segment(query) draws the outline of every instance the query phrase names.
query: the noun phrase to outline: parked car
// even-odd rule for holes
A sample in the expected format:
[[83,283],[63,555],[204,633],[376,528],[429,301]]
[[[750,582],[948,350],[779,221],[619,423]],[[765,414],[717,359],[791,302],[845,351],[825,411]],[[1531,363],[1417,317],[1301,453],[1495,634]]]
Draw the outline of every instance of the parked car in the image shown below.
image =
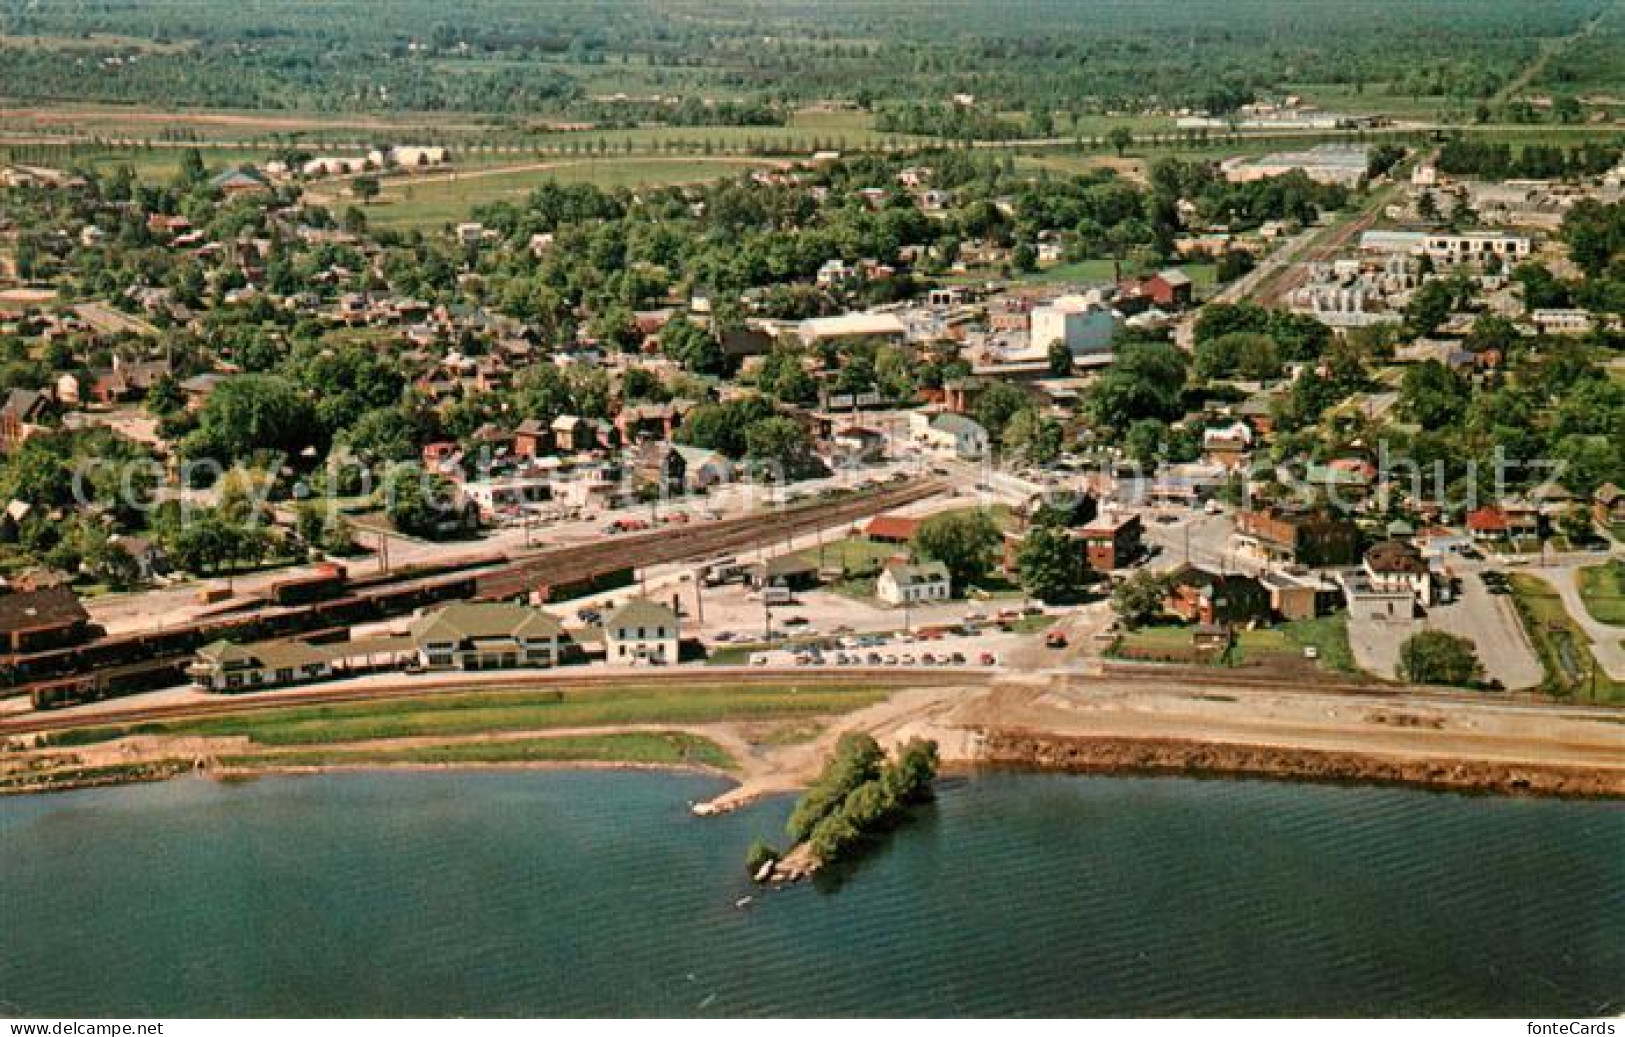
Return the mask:
[[1068,647],[1068,641],[1065,635],[1059,631],[1052,631],[1045,637],[1045,647],[1052,649],[1062,649]]

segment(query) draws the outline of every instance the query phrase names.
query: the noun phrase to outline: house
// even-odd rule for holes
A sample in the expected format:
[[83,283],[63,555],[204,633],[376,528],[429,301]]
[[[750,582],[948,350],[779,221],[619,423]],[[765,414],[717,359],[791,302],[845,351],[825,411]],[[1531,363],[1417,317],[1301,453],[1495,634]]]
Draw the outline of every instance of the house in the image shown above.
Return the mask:
[[1365,569],[1349,569],[1341,575],[1347,609],[1351,620],[1367,622],[1400,620],[1407,621],[1415,617],[1416,599],[1410,588],[1397,586],[1381,587],[1373,583]]
[[50,396],[40,390],[13,388],[6,395],[0,406],[0,449],[10,450],[28,438],[51,409],[52,401]]
[[30,591],[15,591],[0,595],[0,649],[12,653],[34,652],[71,645],[84,640],[88,633],[89,615],[68,586],[58,585]]
[[697,447],[679,446],[675,448],[685,463],[685,483],[689,490],[702,492],[716,486],[732,482],[736,473],[734,462],[725,455],[713,450]]
[[1191,565],[1184,565],[1170,574],[1165,608],[1188,622],[1204,625],[1241,626],[1269,620],[1272,612],[1272,593],[1258,578],[1236,573],[1216,573]]
[[552,442],[552,432],[548,425],[536,419],[524,419],[516,428],[514,434],[514,451],[517,456],[523,458],[533,458],[545,454]]
[[1443,233],[1427,235],[1422,247],[1423,254],[1438,263],[1483,262],[1494,257],[1509,264],[1527,259],[1533,250],[1530,238],[1497,231],[1467,231],[1459,234]]
[[430,669],[486,670],[522,667],[548,667],[558,664],[563,631],[559,621],[544,611],[522,605],[495,602],[475,603],[457,603],[423,616],[413,623],[410,632],[421,665]]
[[832,443],[838,453],[848,458],[861,462],[870,462],[882,460],[886,454],[887,437],[877,430],[859,426],[849,426],[836,432],[832,438]]
[[915,411],[909,418],[916,439],[931,447],[961,459],[971,460],[984,456],[989,447],[989,438],[985,429],[975,421],[961,414],[943,413],[930,417]]
[[943,563],[935,561],[918,564],[894,561],[884,567],[876,582],[876,592],[879,599],[893,606],[908,606],[948,600],[951,592],[951,582],[947,568]]
[[679,660],[680,640],[680,624],[678,615],[670,608],[644,598],[634,598],[612,612],[604,619],[603,628],[607,661],[613,664],[633,664],[638,663],[673,664]]
[[1169,308],[1190,306],[1194,298],[1194,286],[1190,277],[1181,270],[1170,268],[1144,279],[1126,284],[1125,289],[1141,299],[1147,299],[1158,307]]
[[880,543],[903,545],[909,543],[919,528],[920,520],[915,518],[892,515],[880,515],[871,519],[864,528],[864,534],[868,539]]
[[210,372],[191,377],[180,383],[180,388],[186,399],[186,408],[191,411],[200,410],[217,387],[224,381],[226,376],[220,373]]
[[1353,522],[1323,513],[1288,512],[1273,508],[1240,511],[1236,518],[1236,541],[1241,549],[1273,562],[1290,563],[1314,567],[1352,565],[1358,561],[1359,533]]
[[1085,525],[1074,531],[1073,536],[1082,542],[1089,567],[1097,572],[1106,572],[1126,566],[1141,553],[1143,526],[1138,515],[1121,515],[1103,512]]
[[168,559],[160,546],[150,538],[138,536],[120,536],[111,537],[110,543],[129,556],[135,564],[139,577],[143,581],[150,581],[157,575],[168,569]]
[[736,325],[720,329],[716,337],[725,356],[734,361],[742,360],[746,358],[766,355],[771,351],[774,339],[768,332],[755,328]]
[[1410,593],[1418,606],[1429,607],[1434,603],[1434,583],[1432,571],[1418,548],[1402,540],[1386,540],[1373,545],[1365,554],[1363,562],[1364,572],[1370,587],[1381,593],[1404,591]]
[[315,646],[296,641],[269,642],[255,645],[243,645],[221,639],[198,650],[194,661],[187,669],[187,674],[198,688],[214,692],[252,690],[325,679],[332,675],[332,667],[325,653]]
[[270,185],[256,170],[247,166],[236,166],[223,171],[211,179],[210,186],[230,198],[270,191]]
[[1255,436],[1252,427],[1244,421],[1238,420],[1227,426],[1206,429],[1203,434],[1202,447],[1207,458],[1222,465],[1227,469],[1232,469],[1242,464],[1253,445]]
[[687,462],[680,450],[666,442],[645,441],[635,448],[633,465],[636,481],[639,485],[652,487],[663,496],[680,496],[686,488]]
[[553,420],[550,426],[556,448],[561,451],[570,452],[588,449],[595,444],[590,442],[591,426],[585,419],[572,415],[561,415]]
[[1284,621],[1291,622],[1315,618],[1328,612],[1342,599],[1338,584],[1314,574],[1299,574],[1272,569],[1260,577],[1260,581],[1269,593],[1272,613]]
[[1592,496],[1593,516],[1599,524],[1612,524],[1625,523],[1625,491],[1615,484],[1610,482],[1603,485],[1596,490]]
[[1466,517],[1465,524],[1468,531],[1475,541],[1503,541],[1509,539],[1512,534],[1512,523],[1506,512],[1499,507],[1487,506],[1469,513]]
[[1376,477],[1376,467],[1368,461],[1356,458],[1338,458],[1324,464],[1312,462],[1307,465],[1304,480],[1311,486],[1333,493],[1363,494],[1370,489]]
[[747,584],[758,591],[772,586],[792,590],[806,590],[816,586],[819,578],[819,567],[815,560],[795,554],[784,554],[751,566],[746,577]]

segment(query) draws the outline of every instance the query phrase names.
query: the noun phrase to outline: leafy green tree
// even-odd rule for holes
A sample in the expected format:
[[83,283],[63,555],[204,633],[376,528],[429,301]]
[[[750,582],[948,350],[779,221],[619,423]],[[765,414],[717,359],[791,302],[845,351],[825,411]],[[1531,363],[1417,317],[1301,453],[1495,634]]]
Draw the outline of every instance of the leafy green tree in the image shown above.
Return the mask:
[[1483,671],[1472,640],[1437,630],[1424,630],[1412,635],[1400,647],[1399,674],[1401,679],[1414,684],[1470,685],[1482,679]]
[[1048,365],[1051,374],[1057,377],[1066,377],[1072,373],[1074,360],[1071,350],[1063,340],[1058,339],[1048,345],[1047,352]]
[[1124,435],[1122,448],[1124,455],[1137,464],[1150,468],[1155,466],[1163,453],[1169,430],[1166,423],[1154,418],[1146,418],[1133,423]]
[[1004,431],[1003,441],[1007,455],[1040,465],[1052,462],[1062,454],[1063,431],[1059,422],[1041,414],[1034,408],[1030,406],[1018,412],[1011,418]]
[[1031,396],[1015,385],[1003,381],[990,384],[977,398],[974,410],[974,417],[994,441],[1002,443],[1006,427],[1017,414],[1031,407]]
[[939,561],[948,569],[954,589],[961,591],[985,575],[988,570],[992,554],[1000,542],[1000,534],[990,515],[983,509],[943,513],[927,518],[916,531],[911,542],[912,551],[921,559]]
[[1171,421],[1183,415],[1183,391],[1186,380],[1186,355],[1171,344],[1135,342],[1121,348],[1114,366],[1091,386],[1085,402],[1096,424],[1108,427],[1123,428],[1144,417]]
[[1165,601],[1169,590],[1166,576],[1147,569],[1139,569],[1114,588],[1111,600],[1113,608],[1120,622],[1129,629],[1136,629],[1153,621],[1163,614]]
[[792,481],[821,475],[825,469],[815,452],[811,438],[805,427],[793,418],[776,415],[754,422],[745,429],[746,457],[749,461],[772,466],[787,479]]
[[1446,428],[1459,421],[1465,412],[1471,396],[1471,386],[1464,377],[1436,360],[1429,360],[1407,369],[1402,379],[1399,404],[1403,413],[1413,421],[1427,428]]
[[1134,135],[1132,129],[1123,125],[1113,126],[1107,137],[1108,141],[1120,157],[1124,156],[1127,150],[1134,142]]
[[244,375],[226,379],[213,390],[198,416],[199,426],[181,443],[181,453],[187,458],[211,458],[224,465],[242,459],[260,450],[279,451],[290,456],[321,443],[322,437],[311,403],[293,384],[281,377],[269,375]]
[[438,473],[429,472],[416,464],[404,464],[395,468],[386,480],[383,489],[386,516],[399,531],[412,535],[431,536],[439,532],[442,523],[456,516],[457,506],[456,491],[450,482]]
[[1035,525],[1030,530],[1018,556],[1018,571],[1021,584],[1028,594],[1047,602],[1062,602],[1075,599],[1087,584],[1089,577],[1088,567],[1081,547],[1064,528],[1048,525]]
[[1405,309],[1406,327],[1411,334],[1418,336],[1432,335],[1449,316],[1454,304],[1454,294],[1444,280],[1428,280],[1414,292]]

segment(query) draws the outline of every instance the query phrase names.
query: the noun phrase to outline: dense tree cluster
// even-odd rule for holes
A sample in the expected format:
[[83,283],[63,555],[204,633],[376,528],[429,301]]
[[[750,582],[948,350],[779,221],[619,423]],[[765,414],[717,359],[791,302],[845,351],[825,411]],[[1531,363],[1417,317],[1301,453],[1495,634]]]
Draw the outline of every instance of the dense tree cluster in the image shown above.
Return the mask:
[[822,863],[832,864],[864,839],[895,823],[903,810],[929,797],[938,764],[937,743],[914,738],[900,747],[889,761],[884,750],[868,734],[850,733],[842,736],[829,763],[793,810],[785,831],[795,843],[807,843]]

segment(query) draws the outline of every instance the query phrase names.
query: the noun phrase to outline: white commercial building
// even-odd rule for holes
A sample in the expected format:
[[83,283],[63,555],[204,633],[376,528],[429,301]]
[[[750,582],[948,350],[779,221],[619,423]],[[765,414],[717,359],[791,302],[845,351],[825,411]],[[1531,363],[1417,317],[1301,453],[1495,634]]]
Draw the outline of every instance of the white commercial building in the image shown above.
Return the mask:
[[1111,354],[1120,322],[1119,316],[1110,308],[1097,299],[1082,295],[1065,295],[1046,305],[1035,307],[1030,314],[1030,342],[1033,347],[1046,350],[1056,341],[1064,342],[1075,358]]

